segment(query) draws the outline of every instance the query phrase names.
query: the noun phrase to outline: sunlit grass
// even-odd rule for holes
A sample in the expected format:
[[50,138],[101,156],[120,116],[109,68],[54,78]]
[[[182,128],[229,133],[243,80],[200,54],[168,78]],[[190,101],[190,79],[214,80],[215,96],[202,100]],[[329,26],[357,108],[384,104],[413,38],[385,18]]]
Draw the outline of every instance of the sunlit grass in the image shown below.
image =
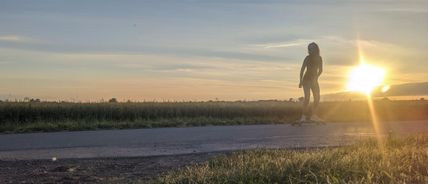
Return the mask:
[[198,165],[190,166],[169,173],[151,182],[154,183],[428,183],[428,136],[420,136],[401,139],[391,138],[384,142],[384,150],[379,149],[376,140],[365,141],[348,147],[302,151],[280,150],[258,150],[238,152],[228,155],[223,155],[214,159]]

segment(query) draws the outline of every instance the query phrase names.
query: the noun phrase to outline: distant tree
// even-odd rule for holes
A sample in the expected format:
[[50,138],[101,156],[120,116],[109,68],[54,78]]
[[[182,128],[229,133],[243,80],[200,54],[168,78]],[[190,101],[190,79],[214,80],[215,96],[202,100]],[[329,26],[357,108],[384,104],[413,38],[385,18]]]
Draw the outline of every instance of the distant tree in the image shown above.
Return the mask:
[[41,100],[39,99],[35,99],[31,98],[29,101],[29,102],[36,103],[41,102]]
[[110,98],[108,102],[111,103],[117,103],[118,102],[116,98],[111,98],[111,100]]
[[289,98],[289,102],[294,102],[294,99],[293,98]]
[[424,98],[420,98],[421,101],[424,101],[426,99]]
[[304,101],[304,97],[299,97],[298,100],[299,102],[303,102]]

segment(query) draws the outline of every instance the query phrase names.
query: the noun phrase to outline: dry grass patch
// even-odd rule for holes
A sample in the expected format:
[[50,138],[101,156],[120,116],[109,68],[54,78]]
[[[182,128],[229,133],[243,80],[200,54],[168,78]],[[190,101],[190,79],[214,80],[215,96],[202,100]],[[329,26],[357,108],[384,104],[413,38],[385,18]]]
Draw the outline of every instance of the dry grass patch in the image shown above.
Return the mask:
[[379,150],[377,142],[372,140],[362,142],[348,147],[314,150],[301,151],[283,150],[256,150],[239,152],[228,155],[220,156],[214,159],[198,165],[185,167],[180,170],[171,172],[151,182],[156,183],[267,183],[428,183],[428,136],[420,136],[400,139],[395,138],[391,138],[385,142],[385,147],[384,151]]

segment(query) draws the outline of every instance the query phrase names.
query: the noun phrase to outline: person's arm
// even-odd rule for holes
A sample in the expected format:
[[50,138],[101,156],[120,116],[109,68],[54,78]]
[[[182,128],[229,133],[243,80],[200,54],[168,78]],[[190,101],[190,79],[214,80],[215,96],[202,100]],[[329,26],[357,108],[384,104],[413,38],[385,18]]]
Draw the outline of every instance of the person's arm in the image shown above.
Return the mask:
[[307,56],[304,60],[304,61],[301,67],[300,74],[300,79],[299,77],[300,81],[299,84],[299,88],[303,87],[302,86],[303,77],[305,69],[306,69],[307,61]]
[[317,76],[319,77],[321,75],[323,71],[323,62],[321,57],[320,59],[320,63]]

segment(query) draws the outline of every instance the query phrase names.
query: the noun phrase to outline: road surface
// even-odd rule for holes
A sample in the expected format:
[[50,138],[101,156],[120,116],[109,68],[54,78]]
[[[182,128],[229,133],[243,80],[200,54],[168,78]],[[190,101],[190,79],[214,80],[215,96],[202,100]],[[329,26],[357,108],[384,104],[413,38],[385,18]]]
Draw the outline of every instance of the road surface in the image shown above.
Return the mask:
[[[365,138],[376,136],[371,123],[329,123],[322,125],[306,124],[302,126],[280,125],[252,125],[230,126],[217,126],[177,128],[136,129],[124,130],[109,130],[42,133],[12,134],[0,134],[0,160],[21,160],[44,159],[83,158],[147,156],[210,152],[262,148],[307,148],[346,145]],[[428,133],[428,120],[426,121],[391,122],[382,124],[382,135],[402,136],[407,134]]]

